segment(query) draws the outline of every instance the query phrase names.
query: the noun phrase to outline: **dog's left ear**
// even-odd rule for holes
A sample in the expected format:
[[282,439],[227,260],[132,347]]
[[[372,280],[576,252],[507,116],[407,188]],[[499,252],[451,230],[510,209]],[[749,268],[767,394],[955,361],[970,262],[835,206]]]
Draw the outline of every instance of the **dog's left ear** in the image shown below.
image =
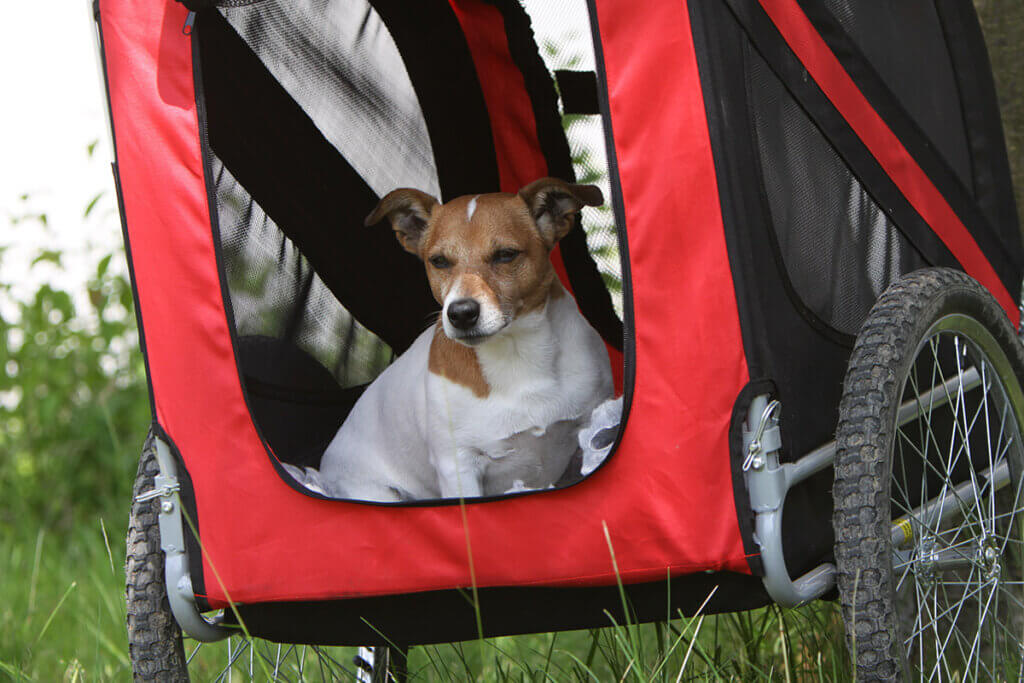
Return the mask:
[[598,186],[571,184],[556,178],[541,178],[520,189],[518,194],[526,203],[542,237],[549,248],[553,248],[555,244],[567,234],[574,224],[576,215],[584,205],[591,206],[599,206],[603,204],[603,195]]

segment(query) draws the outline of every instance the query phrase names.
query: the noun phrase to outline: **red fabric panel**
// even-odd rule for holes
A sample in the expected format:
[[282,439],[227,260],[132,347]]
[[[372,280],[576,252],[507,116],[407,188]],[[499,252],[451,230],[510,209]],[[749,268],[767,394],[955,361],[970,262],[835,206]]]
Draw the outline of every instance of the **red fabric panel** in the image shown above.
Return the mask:
[[1020,315],[1014,298],[1002,283],[968,230],[939,191],[860,91],[795,0],[758,0],[765,11],[812,77],[915,209],[931,227],[968,273],[987,288],[1005,310],[1014,326],[1019,325]]
[[[715,189],[714,175],[686,8],[674,0],[652,0],[642,18],[626,0],[599,2],[612,88],[612,121],[620,143],[626,214],[630,224],[638,326],[636,399],[621,449],[602,470],[575,487],[491,503],[478,503],[459,506],[394,508],[314,499],[293,491],[278,477],[248,415],[235,369],[210,226],[193,92],[190,40],[180,32],[187,11],[175,1],[102,0],[101,10],[120,175],[159,420],[182,455],[193,481],[204,550],[204,580],[211,603],[314,599],[389,594],[469,586],[471,559],[478,585],[612,585],[617,581],[605,535],[607,528],[623,582],[650,581],[706,569],[747,570],[733,504],[726,439],[732,402],[747,378]],[[635,35],[645,36],[645,50],[636,50]]]
[[[497,7],[475,0],[448,0],[466,37],[482,89],[490,121],[497,158],[501,191],[514,193],[532,181],[550,174],[539,140],[532,103],[522,74],[512,58],[503,16]],[[607,343],[616,393],[621,396],[623,388],[623,353]],[[572,288],[557,245],[552,254],[552,263],[561,282],[571,292]]]
[[639,7],[628,0],[596,0],[607,77],[613,129],[628,233],[636,327],[636,375],[633,406],[623,446],[631,454],[658,454],[643,460],[651,498],[667,497],[679,522],[675,541],[688,554],[697,552],[720,567],[748,573],[735,509],[729,460],[728,431],[733,403],[749,379],[725,237],[710,139],[686,1],[647,0]]

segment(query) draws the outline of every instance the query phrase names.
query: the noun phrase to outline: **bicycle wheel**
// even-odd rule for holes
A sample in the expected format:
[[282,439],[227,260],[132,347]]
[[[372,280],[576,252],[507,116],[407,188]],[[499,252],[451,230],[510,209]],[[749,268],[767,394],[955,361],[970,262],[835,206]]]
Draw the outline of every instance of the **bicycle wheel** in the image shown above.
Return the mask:
[[1024,466],[1022,439],[1024,352],[1002,309],[978,283],[962,273],[942,268],[913,272],[889,288],[874,306],[858,337],[845,380],[839,418],[834,487],[837,579],[849,643],[860,680],[1023,680],[1024,671],[1024,583],[1022,579],[1022,474]]

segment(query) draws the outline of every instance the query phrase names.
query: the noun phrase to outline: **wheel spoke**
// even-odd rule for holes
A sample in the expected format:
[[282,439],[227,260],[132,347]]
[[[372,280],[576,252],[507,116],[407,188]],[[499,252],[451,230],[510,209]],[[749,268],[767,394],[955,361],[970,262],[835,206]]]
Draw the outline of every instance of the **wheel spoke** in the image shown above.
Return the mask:
[[978,627],[972,644],[970,653],[971,657],[975,663],[975,680],[980,680],[977,676],[978,672],[977,670],[982,658],[980,652],[980,648],[982,628],[986,618],[993,599],[998,589],[998,584],[994,581],[990,581],[983,585],[991,584],[992,589],[978,618]]
[[[958,606],[953,606],[945,609],[940,613],[936,614],[927,624],[923,624],[921,628],[910,636],[912,638],[918,636],[930,627],[934,627],[937,622],[944,617],[955,610]],[[977,594],[983,589],[984,585],[982,584],[973,590],[963,596],[962,600],[958,605],[962,605],[962,602]]]

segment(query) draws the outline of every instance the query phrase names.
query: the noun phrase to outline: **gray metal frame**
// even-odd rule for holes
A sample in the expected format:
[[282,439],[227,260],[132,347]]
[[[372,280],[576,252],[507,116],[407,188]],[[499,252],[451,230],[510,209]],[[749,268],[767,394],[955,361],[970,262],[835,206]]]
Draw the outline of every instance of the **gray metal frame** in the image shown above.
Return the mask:
[[238,630],[224,626],[222,613],[215,616],[212,620],[207,618],[197,609],[186,553],[181,501],[179,495],[180,486],[176,474],[176,464],[167,444],[158,437],[154,437],[155,449],[160,472],[154,479],[154,489],[138,496],[137,501],[160,499],[158,519],[161,547],[165,555],[165,585],[170,607],[176,621],[187,635],[200,642],[212,642],[227,638]]
[[[781,606],[790,607],[802,605],[825,594],[835,583],[835,565],[824,563],[793,580],[785,565],[782,542],[782,512],[786,495],[792,487],[833,464],[836,446],[833,440],[792,463],[780,463],[778,457],[781,444],[777,415],[780,404],[767,395],[759,395],[751,401],[743,431],[745,459],[743,467],[745,480],[755,518],[754,538],[760,549],[764,570],[763,583],[770,597]],[[953,378],[921,395],[918,400],[908,401],[900,406],[897,417],[898,425],[904,425],[917,417],[921,405],[939,406],[947,402],[955,383],[965,392],[979,386],[982,380],[975,368],[970,368],[960,377]],[[904,542],[903,519],[892,522],[893,544],[897,547]],[[1008,468],[984,475],[994,477],[999,486],[1009,480]],[[913,512],[918,516],[929,514],[937,502],[931,500]],[[962,498],[969,496],[969,484],[954,493]]]
[[755,517],[754,539],[760,548],[764,571],[763,583],[770,597],[781,606],[792,607],[804,604],[825,594],[835,584],[835,566],[829,562],[820,565],[795,580],[791,579],[784,560],[782,541],[782,514],[786,493],[795,485],[832,464],[835,451],[834,441],[791,463],[779,463],[781,441],[778,422],[779,402],[761,394],[751,401],[743,432],[745,459],[744,476]]

